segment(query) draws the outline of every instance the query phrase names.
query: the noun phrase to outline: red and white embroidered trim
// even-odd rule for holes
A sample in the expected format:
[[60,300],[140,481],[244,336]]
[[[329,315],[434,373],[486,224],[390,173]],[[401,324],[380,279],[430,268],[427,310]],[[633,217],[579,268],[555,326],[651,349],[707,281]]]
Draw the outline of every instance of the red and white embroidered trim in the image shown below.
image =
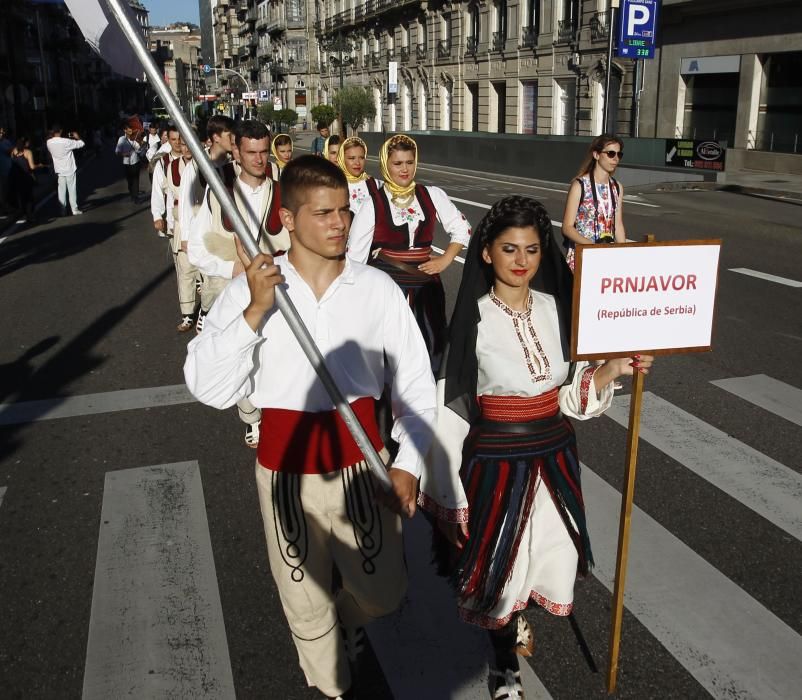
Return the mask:
[[423,492],[418,493],[417,503],[420,507],[431,513],[441,520],[452,523],[467,523],[469,520],[469,509],[466,507],[455,509],[450,509],[443,507]]
[[531,397],[484,395],[480,395],[478,399],[483,417],[489,420],[504,422],[518,422],[535,420],[555,415],[559,409],[559,389],[555,388],[537,396]]
[[[463,621],[487,629],[500,629],[509,623],[514,614],[528,607],[528,601],[517,601],[509,614],[501,618],[495,618],[458,606],[458,614]],[[556,603],[549,600],[535,591],[530,591],[530,599],[542,607],[551,614],[562,617],[567,616],[572,612],[573,603]]]
[[587,409],[588,397],[592,380],[599,366],[590,366],[584,370],[580,384],[580,414],[584,415]]
[[400,251],[386,248],[381,249],[382,254],[387,257],[392,259],[410,263],[421,262],[427,262],[431,257],[431,247],[425,247],[423,248],[412,248]]

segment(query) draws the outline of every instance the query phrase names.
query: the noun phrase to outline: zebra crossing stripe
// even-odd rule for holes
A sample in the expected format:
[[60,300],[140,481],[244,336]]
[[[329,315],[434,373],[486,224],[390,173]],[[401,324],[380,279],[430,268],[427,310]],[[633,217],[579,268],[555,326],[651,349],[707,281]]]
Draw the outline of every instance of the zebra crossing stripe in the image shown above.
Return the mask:
[[7,425],[104,413],[127,410],[182,404],[196,402],[184,384],[128,390],[123,390],[26,402],[0,404],[0,425]]
[[108,472],[105,479],[82,700],[107,700],[111,698],[210,698],[234,700],[235,694],[198,463],[194,461]]
[[[650,392],[644,392],[640,428],[641,438],[778,527],[802,542],[802,510],[799,505],[802,500],[802,475],[763,454]],[[630,396],[615,397],[606,415],[624,427],[628,425]]]
[[711,381],[712,384],[751,403],[802,427],[802,390],[763,374]]
[[[396,613],[371,623],[366,630],[387,682],[396,700],[418,700],[422,698],[449,698],[453,700],[485,700],[488,696],[488,660],[492,655],[486,632],[459,620],[453,595],[445,579],[436,575],[430,562],[431,544],[431,531],[421,514],[404,523],[405,552],[409,571],[409,589],[405,601]],[[532,700],[550,700],[551,696],[528,664],[521,659],[521,679],[526,697]]]
[[[783,700],[798,696],[802,681],[802,637],[639,508],[633,507],[625,606],[715,699],[758,698],[762,700]],[[582,481],[595,562],[594,575],[605,587],[613,591],[621,494],[583,464]]]

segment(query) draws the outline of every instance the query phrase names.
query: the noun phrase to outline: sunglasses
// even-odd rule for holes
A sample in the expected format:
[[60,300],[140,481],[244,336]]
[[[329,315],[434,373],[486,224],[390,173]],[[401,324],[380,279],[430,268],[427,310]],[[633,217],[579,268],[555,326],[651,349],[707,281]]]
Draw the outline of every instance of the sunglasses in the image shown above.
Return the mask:
[[621,159],[623,158],[623,151],[608,150],[604,151],[599,152],[605,154],[608,158],[612,159],[616,158]]

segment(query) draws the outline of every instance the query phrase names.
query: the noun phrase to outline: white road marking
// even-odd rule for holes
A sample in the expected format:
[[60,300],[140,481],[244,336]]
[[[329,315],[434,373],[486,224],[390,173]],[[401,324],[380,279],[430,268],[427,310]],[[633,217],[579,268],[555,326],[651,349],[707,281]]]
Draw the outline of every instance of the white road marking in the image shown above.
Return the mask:
[[[431,246],[432,250],[437,253],[441,255],[445,252],[444,250],[440,248],[435,246]],[[457,256],[453,259],[457,262],[464,264],[465,262],[464,258],[460,257],[461,256]]]
[[798,281],[745,268],[731,268],[730,271],[757,278],[781,284],[792,287],[798,288],[802,287],[802,281]]
[[235,700],[235,693],[198,464],[194,461],[106,473],[104,490],[82,700],[117,698],[214,698]]
[[476,207],[489,210],[492,205],[488,205],[483,203],[473,201],[454,197],[449,197],[452,201],[467,204]]
[[[802,637],[752,597],[639,508],[633,507],[625,602],[626,607],[715,699],[758,698],[762,700],[783,700],[798,696],[802,680]],[[615,566],[621,494],[587,467],[583,467],[582,480],[592,547],[596,564],[593,573],[602,584],[612,591]]]
[[0,487],[0,506],[2,506],[2,504],[5,494],[7,491],[7,487]]
[[[763,454],[650,392],[644,392],[640,428],[641,438],[798,540],[802,541],[802,475]],[[628,425],[630,396],[615,397],[606,415],[624,427]]]
[[[430,561],[431,529],[419,513],[413,520],[404,523],[405,548],[409,573],[409,588],[406,600],[397,613],[372,623],[366,630],[395,700],[418,700],[422,698],[449,698],[453,700],[483,700],[488,697],[488,660],[492,654],[486,633],[477,627],[461,622],[458,617],[453,595],[445,579],[437,576]],[[522,684],[527,698],[534,700],[548,700],[551,696],[525,660],[521,659]]]
[[184,384],[168,386],[116,391],[26,402],[0,404],[0,425],[7,425],[120,411],[182,404],[196,402]]
[[802,427],[802,389],[790,385],[763,374],[751,375],[753,376],[740,377],[711,381],[712,384],[751,403]]

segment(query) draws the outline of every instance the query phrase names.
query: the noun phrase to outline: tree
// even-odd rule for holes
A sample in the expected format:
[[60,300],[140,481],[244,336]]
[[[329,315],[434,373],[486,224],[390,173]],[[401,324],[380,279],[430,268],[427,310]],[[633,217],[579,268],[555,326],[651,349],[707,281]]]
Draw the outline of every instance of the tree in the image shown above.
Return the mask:
[[311,108],[311,115],[312,119],[315,124],[321,122],[328,126],[336,119],[336,111],[331,105],[325,104],[318,104]]
[[296,125],[298,121],[298,116],[297,112],[289,108],[285,108],[275,113],[274,119],[276,120],[279,131],[284,131],[284,126],[288,129]]
[[276,119],[276,114],[272,102],[269,102],[258,107],[257,113],[259,120],[269,125]]
[[373,99],[363,87],[348,85],[340,89],[335,96],[335,105],[341,116],[344,124],[349,125],[356,134],[366,119],[371,119],[375,117],[376,109]]

